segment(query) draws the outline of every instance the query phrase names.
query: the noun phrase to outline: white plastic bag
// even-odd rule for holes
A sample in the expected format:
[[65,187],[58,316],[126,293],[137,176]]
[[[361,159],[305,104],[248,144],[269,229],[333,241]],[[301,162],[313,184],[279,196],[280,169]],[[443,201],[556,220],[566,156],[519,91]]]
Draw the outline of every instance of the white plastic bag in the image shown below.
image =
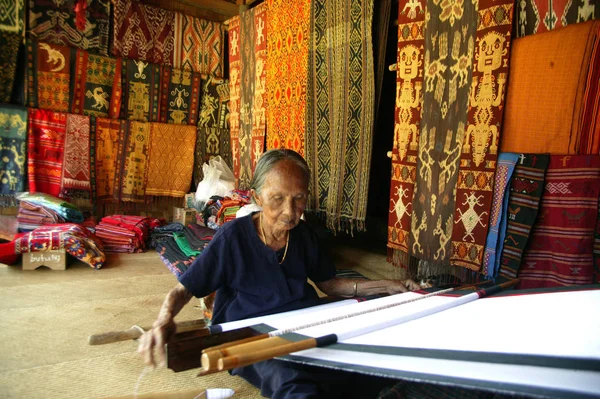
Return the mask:
[[195,197],[198,209],[203,209],[205,204],[207,203],[211,196],[219,196],[224,197],[230,194],[231,190],[235,189],[235,177],[230,169],[223,159],[219,156],[218,156],[211,159],[208,164],[206,162],[203,166],[203,170],[204,178],[198,185]]

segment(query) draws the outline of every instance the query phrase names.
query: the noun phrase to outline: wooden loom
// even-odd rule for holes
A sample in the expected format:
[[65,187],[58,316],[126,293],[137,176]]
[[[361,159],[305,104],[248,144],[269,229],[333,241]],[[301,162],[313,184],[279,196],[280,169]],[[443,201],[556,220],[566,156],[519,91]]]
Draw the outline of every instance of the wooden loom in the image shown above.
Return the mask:
[[[336,334],[339,338],[336,344],[289,354],[284,350],[276,354],[286,360],[401,379],[527,395],[554,397],[600,397],[600,286],[585,290],[537,293],[533,295],[510,295],[491,297],[450,308],[449,303],[458,300],[456,296],[437,296],[308,328],[269,339],[291,347],[297,342]],[[239,335],[241,327],[254,332],[254,338],[247,339],[246,348],[265,352],[264,339],[257,340],[256,336],[350,313],[354,313],[385,306],[399,300],[393,296],[360,303],[330,305],[220,325],[211,332],[220,330]],[[355,327],[373,325],[392,319],[410,318],[416,313],[426,313],[437,307],[449,307],[444,311],[356,336]],[[202,334],[182,336],[167,345],[170,369],[178,362],[170,354],[193,342],[197,345]],[[245,360],[247,355],[229,343],[223,347],[225,356],[223,371],[231,366],[231,355]],[[402,300],[422,298],[422,293],[401,294]],[[196,346],[196,361],[192,368],[200,365],[200,347]],[[222,334],[212,334],[210,345],[219,344],[217,338]]]

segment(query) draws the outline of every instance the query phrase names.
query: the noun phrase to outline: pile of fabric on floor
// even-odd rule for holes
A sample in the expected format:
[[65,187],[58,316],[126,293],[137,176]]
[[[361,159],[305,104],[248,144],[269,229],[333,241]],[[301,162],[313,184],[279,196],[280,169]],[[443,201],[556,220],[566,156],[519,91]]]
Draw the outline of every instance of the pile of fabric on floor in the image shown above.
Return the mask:
[[18,196],[20,203],[17,218],[19,226],[19,231],[24,232],[33,230],[41,226],[51,225],[68,222],[79,223],[83,222],[84,218],[83,214],[76,206],[56,197],[42,193],[24,193]]
[[153,229],[163,224],[159,219],[153,219],[148,217],[123,215],[112,215],[104,217],[96,227],[96,234],[102,241],[106,252],[123,252],[127,253],[142,252],[147,248],[147,244]]
[[223,224],[236,218],[236,214],[239,209],[251,203],[249,191],[236,190],[232,190],[230,195],[225,197],[215,196],[210,197],[210,199],[206,204],[205,208],[198,214],[198,219],[199,223],[213,229],[217,229]]
[[92,234],[85,228],[76,224],[70,223],[65,223],[54,225],[42,226],[30,232],[18,234],[13,241],[0,244],[0,260],[7,263],[15,263],[19,255],[28,252],[34,252],[64,249],[69,254],[96,269],[101,268],[105,260],[105,256],[102,244],[99,239]]
[[178,277],[185,272],[190,265],[208,244],[212,239],[215,233],[215,230],[195,224],[191,224],[184,226],[179,223],[170,223],[170,224],[155,228],[152,233],[152,245],[160,255],[162,261],[169,269],[174,274]]

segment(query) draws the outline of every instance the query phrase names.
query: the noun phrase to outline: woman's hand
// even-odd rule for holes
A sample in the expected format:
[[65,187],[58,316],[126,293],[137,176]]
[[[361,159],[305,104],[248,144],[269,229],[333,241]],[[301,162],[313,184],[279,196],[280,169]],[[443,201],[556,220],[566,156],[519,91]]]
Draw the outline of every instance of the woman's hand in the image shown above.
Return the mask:
[[421,289],[420,285],[412,280],[408,279],[403,281],[399,280],[388,280],[389,284],[387,288],[387,293],[391,295],[404,292],[413,291]]
[[142,356],[146,365],[154,367],[158,366],[162,367],[166,365],[166,356],[165,347],[166,343],[175,332],[176,326],[172,317],[163,317],[155,321],[151,330],[145,332],[139,340],[138,351]]

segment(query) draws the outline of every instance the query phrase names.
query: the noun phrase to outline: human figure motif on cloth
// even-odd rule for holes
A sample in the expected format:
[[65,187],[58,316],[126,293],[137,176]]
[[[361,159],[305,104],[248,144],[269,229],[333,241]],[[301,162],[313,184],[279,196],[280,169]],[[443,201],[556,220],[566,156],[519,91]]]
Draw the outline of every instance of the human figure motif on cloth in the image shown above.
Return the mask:
[[[503,101],[504,89],[506,82],[506,73],[499,73],[497,89],[492,72],[502,66],[502,60],[508,51],[505,47],[506,38],[497,32],[491,32],[482,38],[476,55],[478,71],[483,73],[479,80],[473,80],[471,85],[470,106],[476,108],[474,117],[475,123],[468,126],[463,147],[463,153],[472,152],[474,164],[478,167],[484,160],[489,146],[490,154],[497,154],[498,148],[498,129],[492,122],[494,116],[493,108],[501,105]],[[491,137],[491,147],[489,145]]]
[[[395,195],[397,198],[397,200],[392,199],[391,201],[393,204],[393,208],[389,213],[395,212],[397,216],[397,219],[394,225],[401,229],[403,228],[401,220],[405,213],[409,216],[413,215],[408,210],[408,206],[413,198],[408,198],[408,195],[406,194],[409,190],[403,188],[401,183],[397,188]],[[408,205],[404,205],[404,199],[407,199],[409,203]]]

